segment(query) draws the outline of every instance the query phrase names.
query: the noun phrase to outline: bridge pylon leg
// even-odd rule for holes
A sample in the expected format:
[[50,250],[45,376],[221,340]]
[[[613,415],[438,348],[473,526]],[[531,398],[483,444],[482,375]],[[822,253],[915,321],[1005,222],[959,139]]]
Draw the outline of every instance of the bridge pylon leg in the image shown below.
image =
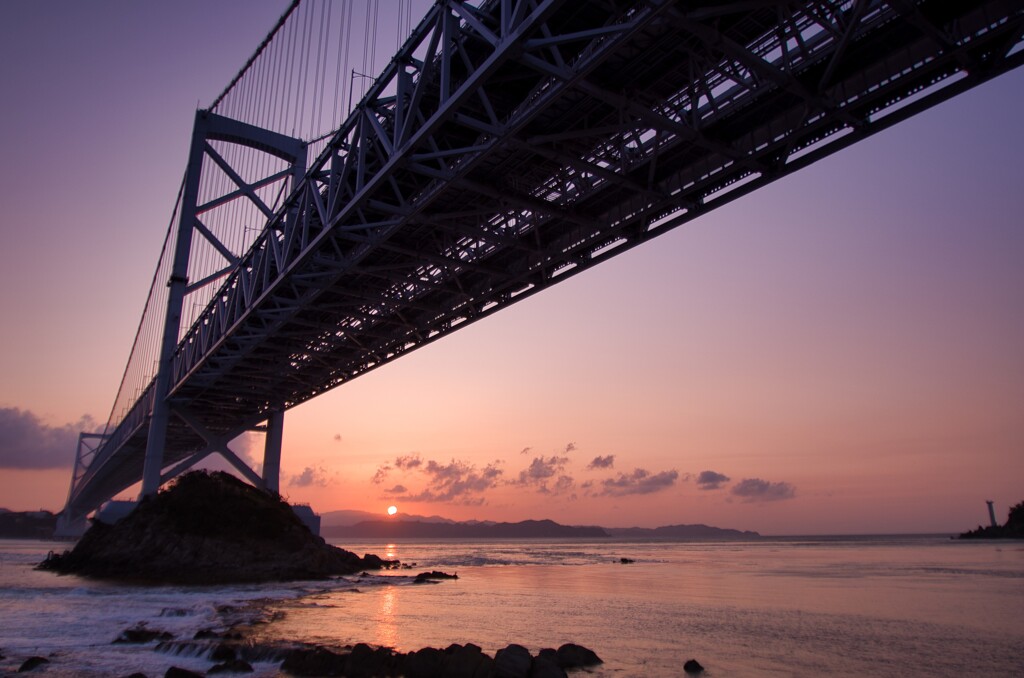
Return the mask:
[[143,472],[141,497],[156,495],[160,485],[167,431],[171,408],[167,398],[170,388],[173,355],[177,345],[181,322],[182,308],[187,291],[189,262],[207,133],[204,111],[198,111],[195,119],[182,196],[170,279],[167,284],[169,289],[156,378],[154,384],[155,398],[149,426]]
[[284,410],[279,410],[271,413],[268,418],[265,443],[262,480],[263,488],[276,494],[279,493],[280,479],[280,465],[283,434]]

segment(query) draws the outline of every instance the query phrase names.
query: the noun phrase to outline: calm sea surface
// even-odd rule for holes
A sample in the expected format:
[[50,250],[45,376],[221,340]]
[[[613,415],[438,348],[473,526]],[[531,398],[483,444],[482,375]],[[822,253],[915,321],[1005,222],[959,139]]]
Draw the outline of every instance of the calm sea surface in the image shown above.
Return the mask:
[[[13,673],[27,656],[40,655],[51,659],[41,676],[118,676],[137,671],[160,677],[171,664],[203,672],[215,664],[203,654],[213,646],[190,641],[198,630],[242,626],[254,642],[273,646],[305,641],[338,648],[361,641],[405,651],[473,641],[490,653],[513,642],[534,651],[572,641],[595,650],[605,661],[591,676],[680,676],[684,660],[698,658],[710,676],[1024,676],[1024,542],[956,542],[944,537],[770,538],[753,542],[574,541],[385,541],[338,544],[359,553],[370,552],[414,565],[411,569],[318,582],[231,587],[128,587],[33,571],[33,565],[64,544],[0,540],[0,661],[0,673]],[[173,634],[180,642],[158,652],[155,642],[139,645],[111,644],[123,630],[141,625]],[[413,586],[412,574],[435,569],[458,573],[460,579]],[[277,676],[276,661],[255,662],[257,676]]]

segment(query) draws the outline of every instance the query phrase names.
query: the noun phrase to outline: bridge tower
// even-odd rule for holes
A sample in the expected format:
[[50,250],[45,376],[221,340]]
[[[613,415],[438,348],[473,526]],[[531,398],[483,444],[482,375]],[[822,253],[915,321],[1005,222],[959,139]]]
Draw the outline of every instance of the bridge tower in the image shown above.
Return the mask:
[[[210,242],[228,263],[225,273],[238,265],[242,253],[233,252],[208,229],[199,218],[203,210],[239,198],[249,199],[268,215],[273,213],[257,195],[255,189],[274,177],[263,177],[248,182],[209,142],[216,141],[239,145],[277,157],[290,165],[289,192],[298,185],[306,171],[306,145],[303,141],[216,114],[207,110],[199,110],[196,114],[182,193],[164,323],[154,388],[155,394],[145,453],[141,496],[155,495],[161,484],[180,474],[214,452],[218,453],[253,484],[277,492],[279,487],[280,458],[283,428],[283,403],[268,404],[266,408],[266,437],[262,478],[232,451],[228,444],[241,430],[228,436],[214,434],[206,430],[192,413],[174,402],[172,391],[174,384],[174,360],[182,329],[182,312],[186,296],[214,280],[189,281],[189,267],[193,236],[197,233]],[[179,418],[206,441],[206,446],[193,454],[169,471],[164,472],[164,453],[167,442],[168,423],[173,415]],[[230,193],[200,205],[200,186],[209,162],[213,162],[233,183]]]

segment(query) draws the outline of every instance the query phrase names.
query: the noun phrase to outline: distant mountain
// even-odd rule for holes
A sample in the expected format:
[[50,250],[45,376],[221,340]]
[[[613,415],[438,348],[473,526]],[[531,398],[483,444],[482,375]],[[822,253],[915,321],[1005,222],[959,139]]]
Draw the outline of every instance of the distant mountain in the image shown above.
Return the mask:
[[700,539],[754,539],[761,536],[756,532],[713,527],[701,524],[693,525],[673,525],[654,528],[606,528],[594,526],[565,526],[550,520],[528,520],[515,523],[500,523],[473,521],[461,522],[450,521],[434,522],[423,520],[394,519],[381,520],[374,519],[347,525],[324,525],[321,530],[321,535],[327,538],[426,538],[435,539],[458,538],[493,539],[520,538],[609,538]]
[[760,538],[760,534],[756,532],[714,527],[701,524],[681,524],[651,528],[641,528],[637,527],[625,528],[602,528],[612,537],[644,538],[699,539],[713,539],[717,538],[734,539]]
[[[385,519],[378,513],[354,510],[338,510],[321,513],[321,527],[351,526],[363,522],[374,522],[378,521],[385,522],[407,521],[430,523],[454,523],[455,521],[438,516],[424,516],[399,513],[389,518]],[[478,521],[467,521],[474,523]]]
[[513,523],[494,523],[474,522],[470,523],[387,520],[371,520],[347,526],[334,525],[322,527],[321,536],[328,538],[463,538],[490,539],[523,538],[601,538],[610,536],[600,527],[576,527],[561,525],[550,520],[530,520]]

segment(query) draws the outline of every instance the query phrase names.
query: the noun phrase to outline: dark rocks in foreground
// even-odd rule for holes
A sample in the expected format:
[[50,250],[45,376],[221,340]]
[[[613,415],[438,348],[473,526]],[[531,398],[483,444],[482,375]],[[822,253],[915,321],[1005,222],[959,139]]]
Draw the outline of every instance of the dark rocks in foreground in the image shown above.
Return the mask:
[[396,565],[373,555],[360,556],[330,545],[310,532],[283,500],[225,473],[192,472],[179,477],[172,486],[153,497],[143,499],[132,513],[113,526],[95,522],[71,551],[49,557],[38,568],[61,573],[133,582],[207,585],[325,578]]
[[979,526],[976,530],[969,531],[959,535],[959,539],[1024,539],[1024,500],[1009,510],[1007,521],[1004,525],[997,525],[986,527]]
[[697,675],[703,673],[705,669],[696,659],[688,659],[684,664],[683,668],[685,673],[692,675]]
[[557,649],[542,649],[535,658],[523,646],[511,645],[497,652],[493,659],[478,646],[468,643],[464,645],[454,644],[444,649],[427,648],[407,653],[395,652],[388,648],[373,648],[364,644],[357,644],[348,653],[338,653],[322,648],[292,650],[280,667],[283,672],[296,676],[403,676],[407,678],[441,678],[455,676],[470,678],[545,678],[549,676],[566,676],[566,670],[596,665],[603,662],[594,652],[576,644],[566,644]]
[[20,666],[17,672],[20,673],[32,671],[41,666],[50,663],[47,658],[39,656],[34,656],[25,660]]

